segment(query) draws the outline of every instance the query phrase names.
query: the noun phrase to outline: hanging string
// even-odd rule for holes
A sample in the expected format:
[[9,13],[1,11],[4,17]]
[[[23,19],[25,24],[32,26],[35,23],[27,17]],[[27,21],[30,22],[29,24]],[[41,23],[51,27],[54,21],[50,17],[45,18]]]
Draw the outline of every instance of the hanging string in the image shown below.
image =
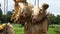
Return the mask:
[[35,4],[36,6],[36,0],[35,1],[34,5]]
[[39,0],[37,2],[37,3],[36,5],[36,0],[35,1],[34,5],[35,3],[35,7],[37,5],[38,7],[39,9]]
[[38,9],[39,7],[39,0],[38,1]]
[[7,6],[6,10],[8,13],[8,0],[7,1]]
[[5,0],[4,1],[4,16],[5,14]]
[[8,0],[4,0],[4,16],[8,10]]

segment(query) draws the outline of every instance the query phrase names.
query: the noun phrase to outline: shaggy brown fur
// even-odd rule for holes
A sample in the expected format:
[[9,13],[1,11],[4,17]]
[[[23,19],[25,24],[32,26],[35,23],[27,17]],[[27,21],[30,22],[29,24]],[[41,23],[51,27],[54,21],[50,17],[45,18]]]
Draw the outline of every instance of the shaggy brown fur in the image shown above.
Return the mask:
[[[16,19],[14,19],[14,20],[16,23],[24,24],[26,26],[24,27],[24,32],[25,32],[25,34],[31,31],[29,30],[29,26],[31,26],[30,24],[31,24],[31,18],[30,18],[32,13],[31,8],[32,9],[33,5],[26,5],[26,4],[24,5],[25,7],[23,9],[20,9],[21,11],[18,10],[18,14],[17,11],[14,13],[14,15],[15,15],[12,19],[15,17]],[[27,28],[29,31],[27,31]],[[21,7],[18,7],[21,8]],[[15,9],[16,10],[17,8]],[[22,7],[24,7],[22,6]],[[16,6],[15,6],[16,7]],[[21,13],[20,13],[21,12]],[[16,14],[15,13],[16,13]],[[18,16],[17,15],[18,15]],[[16,16],[16,17],[15,16]]]
[[[24,34],[46,34],[46,33],[48,29],[48,23],[49,21],[47,16],[46,11],[49,6],[48,4],[43,4],[41,8],[35,8],[31,9],[33,8],[31,7],[27,4],[23,3],[25,4],[23,8],[22,7],[18,7],[18,8],[19,9],[15,8],[16,12],[13,14],[15,15],[12,19],[14,18],[14,20],[16,23],[20,23],[25,25],[24,30]],[[15,5],[15,7],[16,7],[16,6]],[[22,8],[22,9],[21,10],[21,8]]]
[[[46,13],[46,9],[50,6],[47,4],[43,4],[42,7],[37,9],[35,8],[38,12],[37,14],[34,14],[34,10],[33,9],[32,18],[32,23],[35,24],[31,26],[33,26],[32,29],[32,34],[46,34],[46,33],[48,29],[48,25],[49,21]],[[38,9],[39,9],[39,10],[38,11]]]
[[[20,19],[23,14],[22,13],[27,13],[27,15],[30,15],[28,13],[31,13],[31,8],[32,10],[33,5],[30,4],[29,6],[27,3],[22,3],[24,6],[21,6],[21,4],[20,5],[18,4],[22,2],[21,1],[19,2],[15,1],[14,10],[14,12],[11,19],[12,20],[16,23],[16,22],[19,23],[20,23],[20,21],[26,22],[25,21],[25,20]],[[23,15],[27,16],[25,14]],[[23,7],[23,8],[22,9],[22,7]]]
[[26,22],[27,20],[28,22],[31,21],[31,16],[32,12],[30,7],[26,6],[27,7],[23,8],[22,13],[19,17],[17,21],[18,22],[22,23],[21,24]]
[[19,6],[18,2],[15,2],[14,7],[14,12],[11,19],[12,20],[16,19],[15,18],[15,16],[18,12],[20,6]]
[[3,29],[0,30],[0,34],[14,34],[13,28],[11,24],[9,23],[5,24],[2,24]]
[[[47,31],[48,30],[48,23],[49,23],[49,21],[46,13],[46,10],[48,8],[48,4],[46,4],[44,5],[44,3],[41,8],[34,8],[34,10],[32,9],[33,11],[32,11],[32,14],[29,14],[32,15],[32,18],[31,18],[31,15],[30,18],[27,19],[30,19],[31,18],[31,20],[28,22],[28,20],[26,20],[26,22],[25,21],[24,34],[46,34]],[[33,13],[35,9],[36,9],[36,11],[38,11],[37,15]],[[33,20],[34,18],[36,19],[35,21]],[[43,6],[45,6],[44,8]],[[32,19],[32,22],[31,22]],[[46,6],[47,6],[47,7]],[[42,8],[42,9],[41,9]],[[25,13],[26,14],[26,13]],[[28,13],[27,14],[28,14]],[[38,13],[39,13],[39,14]]]
[[[20,14],[22,9],[21,9],[21,6],[18,4],[21,3],[21,0],[14,0],[15,3],[15,5],[14,5],[14,13],[13,13],[11,20],[13,20],[15,23],[17,17],[19,17]],[[26,3],[23,3],[24,5],[28,5]],[[19,15],[18,14],[19,14]],[[17,15],[18,15],[18,16]]]

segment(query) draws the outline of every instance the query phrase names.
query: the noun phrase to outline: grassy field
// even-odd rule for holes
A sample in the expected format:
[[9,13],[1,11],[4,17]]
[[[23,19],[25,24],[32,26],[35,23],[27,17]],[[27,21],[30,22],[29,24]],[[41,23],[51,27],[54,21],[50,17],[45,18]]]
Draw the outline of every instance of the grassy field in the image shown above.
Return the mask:
[[[60,25],[52,25],[54,26],[50,25],[49,28],[48,32],[46,33],[49,34],[60,34]],[[13,24],[14,28],[14,30],[15,34],[24,34],[24,27],[20,25],[16,24]]]
[[16,24],[13,24],[14,29],[13,27],[15,34],[24,34],[24,27],[20,25]]

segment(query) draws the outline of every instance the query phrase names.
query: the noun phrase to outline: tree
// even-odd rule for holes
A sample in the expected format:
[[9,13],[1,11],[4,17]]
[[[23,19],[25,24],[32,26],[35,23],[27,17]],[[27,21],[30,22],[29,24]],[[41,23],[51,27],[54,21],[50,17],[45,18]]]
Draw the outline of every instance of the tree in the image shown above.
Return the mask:
[[0,7],[0,23],[2,20],[2,9]]
[[2,9],[0,7],[0,18],[2,15]]
[[57,24],[60,24],[60,15],[57,15],[56,20]]
[[7,15],[2,15],[2,23],[5,23],[12,22],[11,19],[12,11],[9,11],[5,14]]
[[49,17],[51,24],[60,24],[60,15],[54,16],[56,15],[50,14]]
[[11,22],[11,19],[12,11],[8,11],[6,15],[7,22]]
[[56,17],[52,14],[51,13],[49,17],[51,24],[56,24]]

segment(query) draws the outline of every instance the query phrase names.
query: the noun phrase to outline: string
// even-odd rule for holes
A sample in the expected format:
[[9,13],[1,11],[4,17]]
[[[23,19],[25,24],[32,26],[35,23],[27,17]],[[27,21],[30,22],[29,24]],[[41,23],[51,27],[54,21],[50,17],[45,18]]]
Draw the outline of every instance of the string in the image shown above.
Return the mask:
[[38,9],[39,7],[39,0],[38,1]]
[[36,4],[36,0],[35,1],[35,6]]

